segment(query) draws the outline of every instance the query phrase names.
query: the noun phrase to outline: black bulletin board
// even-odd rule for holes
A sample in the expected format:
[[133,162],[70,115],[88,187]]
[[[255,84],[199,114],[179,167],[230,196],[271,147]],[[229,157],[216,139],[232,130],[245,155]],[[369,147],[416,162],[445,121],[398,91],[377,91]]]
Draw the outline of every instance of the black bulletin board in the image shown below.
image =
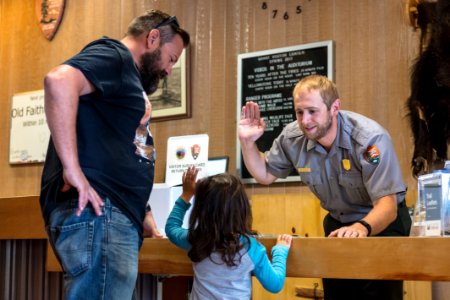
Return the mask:
[[[260,105],[261,116],[265,120],[266,128],[264,133],[257,142],[259,150],[264,152],[270,149],[273,141],[287,124],[296,120],[292,96],[293,88],[301,78],[314,74],[324,75],[333,81],[334,69],[334,44],[332,40],[326,41],[242,54],[238,55],[238,78],[237,119],[239,123],[241,109],[247,101],[252,101]],[[256,182],[246,168],[242,157],[239,140],[237,137],[237,170],[244,182],[249,183]],[[277,182],[288,181],[300,181],[300,177],[293,168],[292,174],[285,179],[278,179]]]

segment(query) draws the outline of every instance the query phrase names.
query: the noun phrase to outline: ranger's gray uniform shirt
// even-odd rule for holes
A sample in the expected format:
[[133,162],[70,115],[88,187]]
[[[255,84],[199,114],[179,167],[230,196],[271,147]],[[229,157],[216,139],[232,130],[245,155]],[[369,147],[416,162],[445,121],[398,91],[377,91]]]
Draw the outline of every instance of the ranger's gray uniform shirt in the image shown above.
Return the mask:
[[332,217],[343,223],[349,223],[364,218],[373,207],[373,201],[381,197],[391,194],[397,194],[397,203],[403,202],[406,191],[406,186],[403,181],[400,167],[389,135],[386,130],[374,121],[357,113],[346,111],[340,111],[338,115],[338,128],[336,138],[329,153],[319,143],[307,139],[296,121],[287,125],[275,140],[270,150],[265,153],[267,169],[273,175],[280,178],[285,178],[291,173],[294,166],[303,181],[320,200],[322,207],[328,211]]

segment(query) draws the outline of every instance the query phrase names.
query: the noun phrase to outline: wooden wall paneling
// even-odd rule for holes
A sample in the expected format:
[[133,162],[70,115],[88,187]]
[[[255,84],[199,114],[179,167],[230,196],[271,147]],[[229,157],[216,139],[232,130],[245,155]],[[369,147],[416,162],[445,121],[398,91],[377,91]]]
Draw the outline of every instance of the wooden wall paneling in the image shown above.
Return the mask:
[[[236,54],[249,52],[255,43],[255,35],[251,33],[255,26],[255,14],[260,12],[254,8],[254,1],[245,1],[233,0],[237,9],[235,15],[236,20],[231,23],[233,27],[235,32],[235,36],[234,45]],[[237,67],[235,71],[237,74]]]
[[[373,91],[373,99],[380,99],[387,96],[390,100],[383,106],[377,106],[375,102],[364,102],[366,111],[375,119],[389,130],[389,120],[392,120],[391,115],[395,113],[396,116],[400,117],[397,109],[399,102],[404,102],[404,99],[395,99],[393,92],[396,88],[394,74],[389,72],[390,66],[388,60],[388,56],[399,58],[394,64],[398,65],[400,58],[396,50],[396,46],[394,41],[400,39],[399,32],[399,18],[389,18],[389,20],[383,20],[376,14],[371,14],[372,21],[370,20],[372,34],[374,43],[371,48],[370,59],[373,63],[371,65],[374,78],[371,82]],[[387,10],[385,4],[381,3],[371,10],[375,11],[379,11],[387,15],[397,16],[397,11],[394,9]],[[393,19],[395,23],[391,22]],[[374,106],[377,108],[375,111]]]
[[[320,204],[316,197],[311,193],[307,187],[303,186],[299,193],[291,194],[287,193],[277,194],[252,195],[253,227],[257,230],[259,234],[267,234],[276,235],[284,233],[292,234],[294,232],[300,236],[323,236],[322,222],[323,214],[323,209],[320,208]],[[255,278],[253,278],[253,288],[252,299],[302,299],[295,296],[295,287],[301,287],[314,288],[314,283],[318,284],[318,289],[322,289],[322,283],[321,279],[315,278],[287,278],[282,291],[278,294],[274,294],[267,292]],[[300,240],[296,240],[293,242],[300,242]]]
[[320,5],[319,1],[312,1],[307,3],[303,1],[304,5],[303,19],[302,26],[302,33],[301,37],[300,44],[304,44],[319,41],[319,24],[321,24],[322,13],[325,13],[320,10],[321,3]]
[[[0,25],[2,24],[3,18],[2,20],[3,14],[3,8],[6,4],[5,5],[4,0],[0,0]],[[0,59],[1,57],[1,48],[2,48],[0,45]]]
[[[365,86],[369,88],[367,92],[372,96],[373,99],[379,99],[386,96],[388,82],[384,80],[385,76],[386,51],[390,51],[386,42],[387,27],[385,22],[379,18],[372,12],[377,11],[383,12],[384,4],[379,2],[368,5],[367,12],[367,33],[370,38],[368,42],[368,51],[366,54],[367,60],[365,64],[367,68],[365,71],[367,74],[367,82]],[[360,89],[363,93],[357,100],[358,102],[358,106],[366,115],[375,119],[382,123],[383,120],[377,116],[385,117],[389,109],[389,105],[384,105],[383,107],[379,107],[375,110],[376,101],[363,101],[364,94],[364,89]]]
[[[305,11],[312,3],[308,1],[304,1],[300,2],[295,0],[287,0],[286,3],[286,8],[289,13],[289,19],[286,23],[286,33],[285,31],[286,41],[287,41],[285,46],[291,46],[300,44],[300,40],[302,36],[302,28],[304,17]],[[299,14],[296,13],[296,9],[300,4],[302,12]]]
[[[2,28],[1,34],[2,46],[2,73],[5,77],[1,84],[1,103],[6,109],[2,110],[1,126],[2,130],[0,136],[6,142],[2,143],[0,177],[7,179],[0,193],[4,196],[16,195],[37,194],[39,190],[40,178],[42,164],[26,165],[20,166],[16,165],[12,166],[8,163],[9,152],[10,108],[12,95],[21,92],[42,89],[43,76],[48,70],[82,49],[76,42],[77,36],[71,34],[69,43],[68,37],[64,38],[64,31],[72,24],[76,27],[74,31],[83,33],[81,24],[85,18],[80,18],[67,22],[66,19],[70,19],[73,14],[80,10],[67,7],[62,23],[53,41],[47,41],[43,36],[38,25],[38,21],[35,15],[34,7],[23,1],[16,1],[13,6],[11,3],[2,4],[2,9],[7,6],[8,12],[6,23]],[[95,24],[89,24],[89,32],[95,32]],[[71,45],[70,50],[67,45]]]
[[[325,211],[320,206],[320,201],[310,192],[308,187],[302,187],[303,191],[297,194],[286,194],[286,206],[285,217],[287,222],[285,230],[290,233],[294,233],[300,236],[313,237],[323,237],[324,235],[322,225],[322,221]],[[296,228],[293,231],[292,228]]]
[[[210,3],[207,1],[199,1],[194,10],[191,6],[184,8],[188,13],[184,13],[180,10],[181,16],[187,15],[187,21],[180,17],[181,25],[191,34],[191,42],[189,60],[189,64],[191,111],[191,118],[158,122],[151,122],[151,128],[154,136],[157,153],[157,158],[155,178],[155,182],[163,182],[164,180],[167,151],[167,139],[172,136],[186,135],[204,133],[208,133],[207,124],[209,116],[210,87],[211,87],[209,75],[210,74],[211,58],[209,54],[209,48],[211,44],[210,24],[211,20],[210,11]],[[188,4],[180,4],[179,7],[181,7]]]
[[370,67],[368,66],[367,57],[369,50],[370,38],[370,32],[368,32],[368,14],[367,1],[359,1],[348,6],[350,22],[352,28],[358,28],[358,30],[352,30],[348,38],[350,45],[351,60],[347,63],[351,63],[351,67],[350,71],[353,76],[349,79],[352,83],[350,92],[344,100],[343,106],[347,109],[362,112],[360,106],[364,103],[363,99],[368,99],[368,95],[370,97],[371,88],[367,79],[367,72]]
[[219,80],[219,84],[225,87],[222,91],[218,90],[218,94],[223,94],[223,111],[221,112],[224,117],[223,122],[218,122],[222,129],[222,134],[220,146],[210,152],[210,156],[220,156],[225,155],[229,156],[229,172],[235,174],[236,156],[237,132],[238,121],[237,117],[237,110],[240,111],[237,107],[237,57],[240,52],[241,37],[246,44],[248,40],[248,36],[241,33],[241,28],[248,26],[247,18],[248,14],[248,1],[241,4],[238,0],[228,1],[226,8],[226,14],[225,27],[229,29],[224,34],[224,63],[224,77]]
[[[334,80],[339,90],[339,96],[345,100],[347,100],[350,89],[353,84],[351,78],[353,74],[351,66],[352,57],[351,56],[351,45],[349,41],[351,32],[353,30],[351,22],[349,22],[350,18],[350,10],[348,5],[334,5],[334,18],[332,40],[334,40],[335,46],[335,67]],[[345,102],[340,104],[344,109],[346,106]]]
[[312,194],[307,187],[301,187],[301,192],[293,194],[292,193],[278,194],[255,194],[251,196],[254,228],[261,234],[280,234],[285,233],[292,234],[294,233],[300,236],[319,237],[323,237],[322,220],[326,213],[320,206],[319,200]]
[[[6,27],[6,23],[4,19],[4,11],[6,4],[5,5],[5,0],[0,0],[0,37],[2,40],[2,42],[0,42],[0,62],[1,62],[5,61],[4,56],[6,45],[5,41],[4,43],[3,40],[7,37],[5,36],[4,35],[4,28]],[[0,85],[1,91],[4,91],[4,87],[5,77],[6,77],[5,73],[9,70],[3,66],[2,67],[0,74]],[[4,99],[1,96],[1,93],[0,96],[0,100]]]
[[[200,100],[197,96],[194,95],[195,87],[202,83],[197,83],[195,76],[196,69],[198,68],[199,62],[195,54],[196,42],[197,38],[196,36],[195,25],[197,21],[197,13],[198,1],[195,0],[191,1],[178,0],[172,7],[181,22],[182,27],[188,30],[191,40],[189,60],[189,90],[191,102],[191,118],[175,121],[163,122],[156,125],[162,127],[167,126],[166,123],[172,123],[168,126],[172,126],[173,131],[165,133],[168,135],[164,137],[167,144],[167,139],[172,135],[179,135],[203,133],[207,133],[207,130],[204,129],[203,125],[199,128],[198,123],[193,120],[203,121],[203,118],[209,114],[207,111],[195,112],[194,110],[197,106]],[[159,156],[165,165],[165,156]],[[180,132],[180,128],[184,129]]]
[[[1,74],[0,90],[2,93],[0,104],[5,108],[0,111],[0,138],[3,142],[1,146],[0,156],[1,160],[0,164],[1,168],[0,173],[0,178],[5,179],[15,176],[21,177],[31,170],[19,169],[11,170],[8,163],[9,159],[9,141],[10,115],[11,101],[10,94],[24,89],[24,85],[28,83],[26,79],[30,69],[24,62],[30,59],[29,45],[33,42],[32,34],[30,34],[30,26],[26,26],[24,14],[20,14],[21,9],[25,14],[30,10],[21,3],[13,5],[11,1],[2,3],[2,9],[5,13],[2,19],[2,26],[0,30],[0,40],[3,44],[1,48]],[[11,185],[3,185],[0,193],[12,193],[15,183],[14,181]],[[15,36],[23,36],[29,38],[19,43],[14,41]],[[14,22],[15,26],[10,25]]]
[[240,39],[248,40],[248,35],[242,34],[241,28],[247,26],[245,17],[241,18],[241,14],[245,16],[246,9],[248,1],[241,3],[235,0],[233,1],[228,1],[226,7],[224,7],[226,17],[223,24],[224,28],[220,30],[223,34],[221,43],[223,48],[222,72],[222,76],[214,79],[219,88],[213,91],[213,97],[218,96],[211,104],[221,107],[221,111],[213,112],[214,116],[222,115],[224,119],[213,117],[214,126],[218,128],[219,136],[214,139],[215,145],[210,145],[210,156],[219,156],[226,155],[230,157],[229,166],[229,173],[235,173],[235,158],[237,138],[237,120],[236,116],[237,105],[237,57],[240,52]]
[[384,68],[385,88],[384,94],[377,98],[385,97],[386,101],[384,111],[378,106],[376,118],[390,133],[402,171],[403,177],[409,188],[406,196],[408,205],[412,206],[415,201],[416,187],[417,183],[411,174],[410,164],[412,153],[411,143],[412,136],[409,127],[409,122],[406,111],[406,102],[409,95],[409,66],[414,58],[414,56],[409,54],[409,48],[418,49],[413,45],[420,40],[416,37],[412,27],[409,27],[404,17],[404,7],[399,0],[394,10],[385,8],[384,13],[387,17],[385,23],[386,29],[383,35],[385,39],[385,55],[386,59],[383,64]]
[[[267,185],[253,184],[246,184],[246,191],[250,198],[252,198],[255,193],[262,194],[269,194],[271,193],[271,189]],[[281,186],[282,189],[285,186]]]
[[[291,19],[285,20],[284,17],[284,13],[289,11],[286,4],[286,1],[278,1],[276,2],[272,1],[268,1],[268,9],[266,10],[269,17],[269,27],[267,33],[269,39],[269,43],[268,48],[263,50],[283,47],[287,46],[286,33],[286,28],[288,23]],[[277,12],[275,16],[273,10],[277,8]]]
[[317,40],[321,41],[322,40],[328,40],[333,39],[335,25],[337,24],[335,20],[336,16],[334,13],[336,9],[335,1],[330,0],[325,1],[319,1],[319,13],[320,11],[319,20],[320,20],[318,28],[318,36]]
[[[270,6],[264,10],[262,8],[262,1],[254,0],[250,2],[249,9],[253,11],[251,14],[249,21],[247,34],[249,35],[249,39],[253,42],[250,44],[248,49],[244,49],[239,53],[244,53],[265,50],[270,49],[271,42],[269,30],[270,30],[270,24],[272,16],[271,8]],[[272,3],[280,3],[278,2],[269,1],[265,2]]]
[[[30,83],[23,79],[31,75],[24,76],[25,72],[28,68],[28,64],[33,47],[31,47],[35,41],[32,39],[23,39],[19,44],[15,38],[18,34],[25,36],[33,36],[30,31],[31,29],[31,24],[26,23],[27,16],[30,16],[33,11],[34,13],[34,6],[29,6],[20,2],[14,5],[10,5],[10,7],[17,10],[13,17],[14,21],[17,25],[16,29],[9,27],[11,44],[8,45],[9,58],[12,64],[11,66],[13,71],[8,75],[14,86],[15,92],[20,92],[26,90],[25,86]],[[9,111],[4,110],[4,113],[8,115],[7,121],[9,119]],[[33,25],[36,23],[35,18],[32,18]],[[40,29],[35,29],[35,34]]]
[[431,282],[427,281],[404,281],[404,300],[432,300],[430,299],[439,300],[443,300],[446,298],[435,298],[433,293],[432,295],[432,287]]
[[[230,144],[234,141],[225,140],[225,132],[230,130],[231,128],[225,125],[228,120],[226,119],[227,107],[230,112],[230,108],[227,105],[227,100],[224,92],[223,85],[225,77],[226,67],[229,62],[224,59],[226,56],[226,40],[227,36],[226,27],[228,17],[227,12],[227,8],[228,4],[224,1],[217,1],[212,3],[211,7],[210,24],[211,32],[210,59],[210,78],[211,82],[209,96],[211,98],[203,99],[207,105],[207,110],[199,112],[203,120],[208,120],[205,125],[204,130],[209,133],[209,153],[220,153],[224,148],[224,144]],[[220,10],[223,14],[219,14]]]
[[25,197],[13,197],[0,199],[0,203],[1,207],[0,212],[0,239],[42,239],[47,237],[45,230],[43,218],[41,216],[41,210],[39,204],[38,196],[27,196]]
[[[0,101],[0,105],[5,108],[0,111],[0,126],[1,130],[0,135],[0,139],[5,142],[0,143],[0,165],[2,166],[0,170],[0,178],[7,178],[5,171],[9,157],[9,135],[10,117],[11,101],[6,95],[11,92],[9,83],[12,77],[11,74],[13,71],[11,65],[12,65],[11,52],[10,50],[11,46],[11,41],[12,35],[10,31],[4,30],[9,26],[11,19],[11,14],[6,15],[2,13],[2,23],[0,29],[0,38],[1,43],[0,46],[0,55],[2,70],[0,73],[0,92],[2,96]],[[12,5],[3,0],[1,10],[4,12]]]
[[100,34],[103,36],[113,37],[118,39],[122,38],[126,30],[127,24],[122,25],[121,18],[121,1],[116,0],[109,2],[100,2],[95,5],[93,9],[94,13],[94,19],[96,24],[102,33]]
[[[148,5],[145,3],[149,1],[142,0],[130,1],[124,0],[120,0],[120,4],[116,5],[120,12],[120,18],[118,21],[121,30],[120,33],[124,34],[126,31],[128,25],[137,15],[142,13],[147,10],[153,8],[152,5]],[[108,1],[105,2],[109,3]]]
[[[94,2],[70,1],[66,1],[66,5],[67,5],[60,29],[64,31],[56,33],[54,42],[58,42],[59,49],[63,50],[63,53],[65,53],[64,60],[68,59],[79,52],[86,44],[93,40],[98,38],[102,35],[100,23],[97,23],[95,14],[96,6],[99,4]],[[64,61],[61,61],[56,63],[59,64]],[[53,48],[57,45],[53,44]],[[115,35],[113,38],[117,38]]]
[[[236,122],[235,114],[225,102],[234,102],[236,98],[236,54],[316,41],[330,38],[336,41],[336,79],[343,98],[343,108],[360,111],[359,107],[366,107],[362,112],[378,116],[387,121],[390,128],[403,128],[402,134],[395,134],[394,142],[396,147],[401,146],[399,157],[404,159],[402,166],[405,176],[409,174],[409,161],[411,144],[408,129],[397,125],[403,121],[398,116],[386,117],[375,108],[360,103],[377,101],[380,107],[388,106],[390,111],[398,112],[400,105],[386,105],[393,97],[401,99],[408,94],[407,80],[408,70],[404,70],[412,58],[410,47],[416,49],[415,35],[400,19],[402,12],[402,4],[392,1],[357,1],[306,1],[302,3],[302,14],[290,17],[288,21],[273,19],[270,11],[261,10],[261,1],[232,1],[225,4],[212,1],[173,1],[117,1],[105,3],[76,1],[67,3],[65,14],[57,34],[52,42],[45,41],[37,26],[32,9],[25,7],[24,1],[2,1],[1,58],[2,62],[1,104],[9,108],[11,95],[18,91],[27,91],[42,87],[42,78],[48,70],[76,53],[88,42],[106,33],[117,38],[121,37],[129,20],[144,9],[159,8],[169,9],[177,14],[190,32],[192,37],[191,74],[191,95],[193,103],[193,118],[151,124],[158,150],[156,181],[162,181],[164,174],[167,137],[174,135],[192,134],[199,127],[198,131],[209,131],[209,125],[214,128],[212,142],[212,152],[229,152],[231,172],[235,167],[235,128],[228,126]],[[42,165],[14,168],[7,163],[8,146],[2,143],[0,176],[6,179],[1,195],[5,196],[38,193]],[[4,109],[0,137],[4,140],[9,140],[9,113]],[[403,51],[387,49],[381,54],[376,53],[383,50],[378,44],[384,45],[386,49],[398,39]],[[398,81],[384,78],[392,69],[401,72]],[[212,120],[213,110],[222,107],[226,112]],[[288,8],[295,5],[295,1],[284,1],[278,8]],[[22,45],[28,45],[30,57],[22,57]],[[370,62],[377,59],[381,56],[387,67]],[[223,71],[213,65],[223,61],[227,62]],[[32,73],[19,70],[33,65]],[[386,87],[386,94],[376,90],[377,86]],[[216,46],[215,42],[225,46],[226,52]],[[359,28],[354,34],[349,31],[351,26]],[[103,15],[107,20],[97,19],[95,14]],[[291,186],[284,184],[277,184],[289,190]],[[406,52],[407,58],[397,57]],[[253,186],[256,190],[268,187]],[[219,20],[226,30],[217,25]],[[279,5],[272,1],[267,1],[271,5]],[[386,40],[379,33],[380,29]]]
[[283,290],[276,294],[270,293],[263,289],[258,281],[255,277],[252,277],[252,286],[253,284],[252,299],[255,300],[262,300],[260,299],[269,300],[309,300],[312,298],[297,297],[295,291],[298,287],[304,288],[313,289],[317,286],[317,290],[323,290],[322,283],[321,279],[313,278],[303,278],[299,280],[298,278],[291,278],[287,277],[284,285]]
[[209,122],[210,114],[210,108],[214,99],[211,94],[211,88],[212,84],[210,76],[211,66],[217,58],[211,55],[210,48],[212,45],[212,36],[211,25],[213,21],[213,4],[209,1],[198,1],[196,6],[193,10],[195,11],[195,19],[191,21],[191,26],[189,31],[191,35],[191,72],[190,70],[191,77],[190,84],[191,90],[192,118],[180,120],[185,127],[182,133],[178,130],[176,122],[172,122],[173,124],[161,124],[161,126],[166,125],[173,126],[172,130],[167,132],[166,139],[172,135],[180,135],[191,134],[208,133],[207,127]]
[[[267,187],[266,193],[271,194],[285,194],[287,190],[287,185],[285,184],[280,184],[277,183],[269,185]],[[256,184],[254,185],[256,190],[258,194],[262,193],[262,189],[261,191],[259,187],[262,185]],[[296,183],[297,185],[299,184],[297,183]]]
[[0,114],[0,139],[7,142],[2,143],[0,147],[0,157],[1,161],[0,178],[4,177],[6,166],[9,156],[9,129],[10,115],[9,110],[11,106],[8,99],[9,89],[9,73],[13,71],[10,67],[11,61],[8,56],[9,54],[8,49],[10,42],[10,36],[6,29],[8,25],[7,15],[3,13],[7,10],[6,0],[0,0],[0,50],[0,61],[1,65],[0,80],[0,103],[4,108]]
[[[398,124],[402,117],[399,113],[399,108],[402,108],[405,101],[404,97],[396,97],[396,92],[403,92],[398,89],[397,78],[402,78],[405,76],[398,76],[398,71],[394,72],[400,63],[404,62],[405,58],[401,56],[397,44],[402,38],[403,33],[400,29],[404,26],[401,14],[401,5],[399,4],[395,7],[388,8],[384,3],[380,3],[373,11],[381,11],[383,15],[390,16],[384,21],[375,14],[371,14],[370,26],[371,36],[374,43],[371,47],[370,58],[372,71],[368,73],[375,77],[369,81],[372,86],[372,93],[374,99],[388,99],[384,106],[376,105],[376,101],[360,101],[363,106],[365,113],[372,117],[389,130],[392,126],[389,125],[390,121]],[[374,106],[378,109],[373,110]],[[402,129],[402,126],[397,127]]]
[[253,195],[251,199],[252,210],[253,218],[253,228],[258,231],[259,234],[278,234],[286,232],[286,216],[285,214],[287,202],[284,194],[272,194],[270,195]]
[[[397,112],[393,112],[390,119],[392,122],[390,126],[391,134],[403,172],[403,176],[409,189],[406,198],[409,206],[413,206],[416,200],[417,190],[417,180],[412,176],[410,164],[413,150],[412,135],[407,117],[406,104],[407,99],[410,93],[410,67],[418,54],[420,33],[407,26],[407,22],[404,15],[404,7],[399,5],[397,11],[397,18],[387,21],[391,23],[397,21],[399,27],[405,29],[399,32],[397,40],[391,39],[391,43],[395,46],[396,55],[399,59],[390,59],[386,62],[389,69],[390,78],[394,80],[391,85],[391,92],[393,97],[388,100],[397,102]],[[402,73],[402,76],[395,76],[396,72]],[[402,88],[393,88],[397,86]],[[393,121],[397,118],[397,122]],[[396,65],[395,61],[399,62]]]
[[[319,200],[309,191],[308,187],[303,186],[301,192],[293,194],[278,194],[252,195],[252,208],[254,223],[254,227],[261,234],[271,234],[275,235],[283,233],[291,233],[294,226],[296,234],[301,236],[320,237],[324,236],[322,221],[327,212],[321,208]],[[318,289],[323,289],[321,278],[287,278],[283,289],[280,293],[275,295],[265,291],[257,280],[253,278],[253,299],[300,299],[294,295],[296,287],[314,288],[316,283]],[[405,300],[422,300],[431,299],[431,282],[405,281]],[[297,239],[293,242],[302,242]]]

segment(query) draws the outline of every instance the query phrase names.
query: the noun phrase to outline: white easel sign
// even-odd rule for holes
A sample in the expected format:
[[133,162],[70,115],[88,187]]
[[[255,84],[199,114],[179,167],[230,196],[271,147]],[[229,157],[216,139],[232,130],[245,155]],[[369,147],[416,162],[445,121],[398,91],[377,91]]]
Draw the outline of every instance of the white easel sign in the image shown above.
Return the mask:
[[208,176],[206,168],[208,157],[209,138],[207,134],[197,134],[199,135],[194,135],[171,137],[168,140],[165,183],[169,186],[173,186],[182,184],[182,174],[189,166],[195,166],[199,171],[197,178],[198,179]]
[[10,111],[11,119],[9,163],[13,164],[36,163],[44,162],[50,135],[46,120],[44,108],[44,90],[15,94],[12,98],[11,113]]

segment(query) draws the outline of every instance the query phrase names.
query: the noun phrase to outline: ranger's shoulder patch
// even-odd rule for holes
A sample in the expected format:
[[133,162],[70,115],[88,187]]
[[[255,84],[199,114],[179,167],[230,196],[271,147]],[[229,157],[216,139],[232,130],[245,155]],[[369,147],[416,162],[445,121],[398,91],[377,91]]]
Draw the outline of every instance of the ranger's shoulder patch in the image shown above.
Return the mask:
[[365,160],[374,165],[378,164],[380,160],[380,152],[376,145],[371,145],[367,147],[365,152],[363,154],[363,158],[364,156]]

